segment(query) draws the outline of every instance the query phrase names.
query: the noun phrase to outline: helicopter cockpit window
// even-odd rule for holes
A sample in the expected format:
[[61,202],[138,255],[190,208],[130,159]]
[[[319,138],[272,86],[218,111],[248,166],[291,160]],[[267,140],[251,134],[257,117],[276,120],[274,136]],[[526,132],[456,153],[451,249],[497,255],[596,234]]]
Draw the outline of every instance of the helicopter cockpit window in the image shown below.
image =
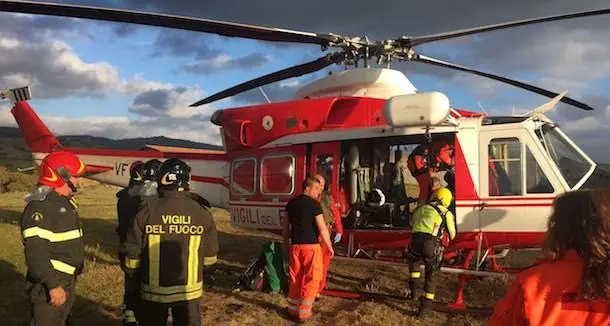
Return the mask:
[[540,166],[533,155],[530,149],[526,145],[526,155],[525,159],[526,163],[526,187],[527,193],[553,193],[554,189],[549,180]]
[[522,191],[522,186],[521,182],[522,178],[521,144],[518,138],[496,138],[491,141],[488,147],[488,153],[489,157],[488,161],[489,169],[488,187],[490,196],[502,196],[521,195]]
[[573,145],[571,145],[557,129],[550,125],[546,124],[541,127],[543,138],[538,131],[539,138],[541,137],[542,143],[547,152],[559,169],[562,175],[571,189],[586,175],[592,166],[583,155],[579,153]]

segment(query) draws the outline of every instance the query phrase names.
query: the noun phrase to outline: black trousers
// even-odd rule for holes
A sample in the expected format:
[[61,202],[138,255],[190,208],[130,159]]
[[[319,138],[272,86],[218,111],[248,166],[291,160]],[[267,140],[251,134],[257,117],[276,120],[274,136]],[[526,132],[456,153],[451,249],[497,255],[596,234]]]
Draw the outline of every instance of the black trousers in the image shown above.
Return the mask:
[[139,309],[137,315],[139,326],[165,326],[167,323],[169,309],[171,309],[174,326],[201,326],[201,315],[200,304],[201,298],[192,300],[176,302],[174,303],[160,303],[141,300]]
[[439,270],[442,257],[442,254],[440,240],[430,234],[422,233],[413,233],[411,244],[406,257],[409,263],[409,270],[411,274],[409,281],[409,286],[414,293],[414,281],[420,277],[415,275],[420,273],[420,262],[423,261],[425,265],[425,278],[424,291],[428,294],[434,294],[436,287],[436,280],[435,273]]
[[31,311],[30,326],[67,326],[71,325],[69,320],[71,312],[75,299],[75,294],[74,290],[75,286],[75,279],[64,284],[62,286],[67,296],[66,301],[61,306],[56,307],[50,304],[49,288],[48,290],[45,285],[38,283],[34,283],[27,279],[26,280],[26,293],[30,301]]
[[[138,273],[134,273],[130,275],[124,271],[124,297],[123,302],[125,305],[125,309],[135,311],[138,306],[139,296],[140,282]],[[119,252],[119,257],[122,264],[125,255]]]

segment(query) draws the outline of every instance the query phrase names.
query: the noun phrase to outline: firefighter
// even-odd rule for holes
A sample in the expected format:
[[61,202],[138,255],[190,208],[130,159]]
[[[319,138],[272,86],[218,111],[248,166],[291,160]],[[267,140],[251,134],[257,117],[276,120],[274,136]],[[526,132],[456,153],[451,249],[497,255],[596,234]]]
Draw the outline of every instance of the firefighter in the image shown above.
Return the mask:
[[322,237],[324,244],[330,253],[331,259],[334,254],[329,232],[325,223],[322,210],[317,200],[320,196],[322,189],[319,181],[313,177],[308,177],[303,184],[303,193],[292,198],[286,205],[287,218],[281,219],[285,256],[289,259],[289,273],[288,314],[293,318],[299,321],[303,321],[312,316],[312,305],[318,293],[323,269],[323,261],[321,248],[318,236]]
[[184,325],[201,325],[200,304],[202,294],[203,266],[216,264],[218,249],[217,231],[211,212],[187,195],[190,190],[191,168],[184,162],[174,158],[169,158],[160,165],[156,179],[159,186],[159,195],[157,199],[145,202],[136,216],[132,227],[127,234],[127,239],[122,249],[125,255],[122,267],[129,273],[140,272],[140,305],[137,318],[140,326],[155,325],[167,325],[168,309],[172,309],[173,324],[177,326]]
[[[128,228],[133,224],[133,220],[137,213],[141,203],[140,194],[141,189],[144,183],[143,170],[144,163],[140,161],[135,161],[130,167],[130,178],[128,186],[121,190],[116,195],[117,199],[117,211],[118,223],[117,232],[119,236],[120,246],[124,244]],[[123,325],[128,326],[137,325],[136,322],[135,312],[137,308],[139,285],[136,274],[130,275],[124,272]],[[119,252],[119,257],[120,261],[124,261],[124,255]]]
[[84,261],[83,235],[73,195],[77,190],[78,181],[85,171],[85,164],[73,153],[62,151],[49,153],[41,162],[37,189],[25,197],[27,204],[21,217],[21,226],[27,270],[26,279],[26,291],[31,307],[31,325],[63,325],[68,321],[74,303],[76,278],[82,272]]
[[[318,198],[323,214],[326,225],[331,234],[334,229],[335,233],[333,240],[335,244],[341,241],[343,231],[341,217],[342,217],[331,194],[330,190],[324,190],[325,186],[325,180],[324,176],[320,174],[316,174],[314,177],[318,180],[322,189],[320,197]],[[319,240],[323,258],[323,268],[319,291],[321,293],[326,286],[326,282],[327,274],[331,259],[331,255],[324,243],[323,239],[320,235]],[[318,294],[318,299],[320,294]]]
[[[413,214],[412,240],[406,256],[409,263],[410,277],[408,283],[410,292],[409,295],[410,300],[415,298],[415,280],[419,279],[421,275],[420,268],[420,261],[423,260],[425,267],[425,274],[424,295],[420,300],[420,305],[418,313],[418,317],[423,316],[429,309],[434,299],[436,284],[435,274],[440,268],[442,261],[443,249],[442,240],[443,232],[447,230],[452,241],[455,237],[456,231],[453,213],[447,209],[451,204],[453,196],[447,188],[440,187],[431,194],[430,201],[426,204],[419,206]],[[432,178],[435,185],[440,184],[440,180],[436,177]]]
[[156,198],[158,193],[157,189],[158,183],[156,179],[158,171],[162,162],[157,159],[152,159],[143,164],[142,170],[144,183],[140,191],[140,195],[143,201],[145,201]]

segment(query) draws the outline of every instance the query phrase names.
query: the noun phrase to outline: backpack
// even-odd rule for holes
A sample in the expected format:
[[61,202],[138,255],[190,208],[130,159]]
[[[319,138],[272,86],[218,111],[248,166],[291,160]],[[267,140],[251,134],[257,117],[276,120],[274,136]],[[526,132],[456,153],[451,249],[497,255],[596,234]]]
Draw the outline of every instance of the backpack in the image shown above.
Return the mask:
[[253,260],[241,276],[238,282],[239,289],[248,289],[254,291],[261,291],[273,293],[288,293],[288,281],[284,267],[282,248],[282,244],[277,241],[269,241],[264,243],[260,256]]

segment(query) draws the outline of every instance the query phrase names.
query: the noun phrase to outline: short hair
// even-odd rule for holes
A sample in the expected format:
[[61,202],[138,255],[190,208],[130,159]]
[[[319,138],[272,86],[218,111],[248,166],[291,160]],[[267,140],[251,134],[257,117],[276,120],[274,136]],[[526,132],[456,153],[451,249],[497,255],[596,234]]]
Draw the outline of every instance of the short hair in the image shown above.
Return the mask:
[[316,177],[312,176],[311,176],[306,178],[303,184],[302,190],[304,190],[308,187],[312,187],[315,184],[320,184],[320,182]]
[[320,181],[320,177],[321,178],[325,181],[326,181],[326,176],[322,173],[318,173],[313,176],[316,180]]

